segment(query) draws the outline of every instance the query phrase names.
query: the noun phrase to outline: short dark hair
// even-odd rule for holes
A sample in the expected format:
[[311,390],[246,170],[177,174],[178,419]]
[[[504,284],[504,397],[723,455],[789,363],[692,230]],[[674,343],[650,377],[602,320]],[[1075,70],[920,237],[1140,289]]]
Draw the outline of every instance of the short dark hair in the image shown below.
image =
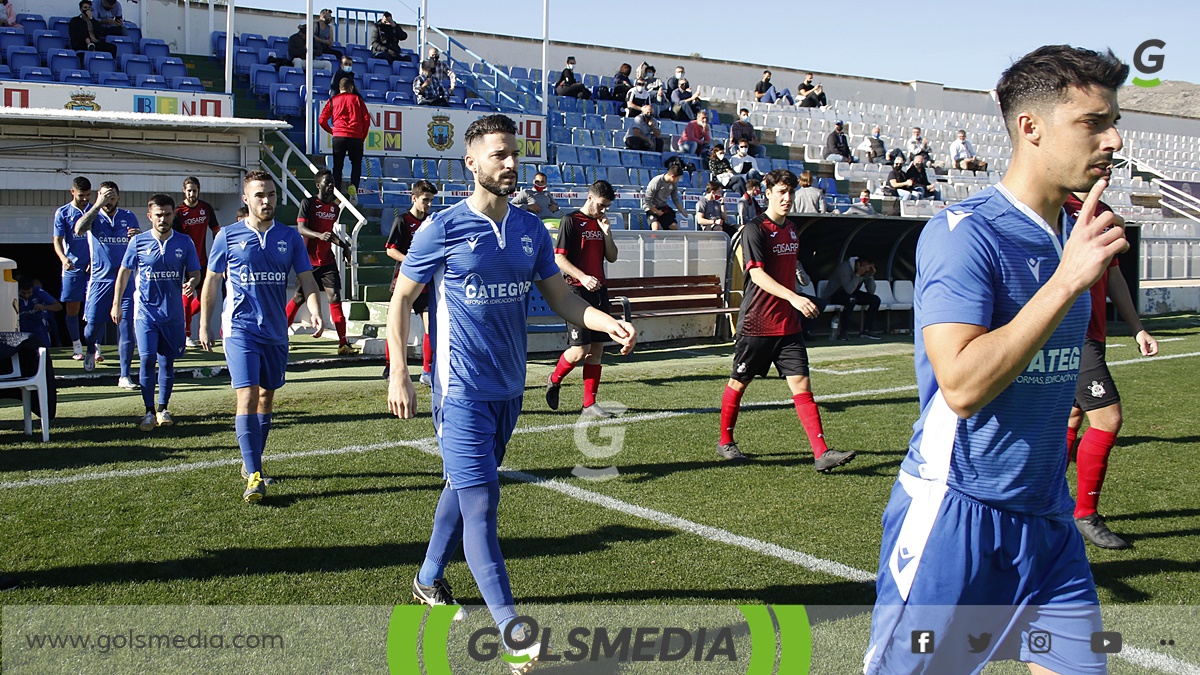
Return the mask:
[[199,179],[193,175],[188,177],[183,180],[183,185],[185,188],[189,185],[194,185],[196,189],[200,189],[201,185]]
[[996,94],[1006,125],[1011,130],[1018,114],[1030,106],[1041,107],[1064,100],[1070,87],[1087,88],[1095,85],[1114,92],[1124,83],[1129,73],[1129,66],[1121,61],[1110,49],[1104,53],[1068,45],[1047,45],[1034,50],[1011,65],[1002,75],[996,87]]
[[673,161],[667,165],[665,173],[666,175],[681,176],[683,173],[683,166],[681,162]]
[[90,191],[92,187],[90,180],[83,176],[76,176],[72,182],[72,188],[81,191]]
[[392,18],[392,14],[388,11],[384,11],[383,13],[382,11],[382,16],[388,18]]
[[721,184],[714,180],[709,180],[706,184],[705,188],[706,192],[717,191],[723,190]]
[[744,113],[749,113],[749,110],[746,108],[740,108],[739,110],[739,114]]
[[248,206],[247,208],[244,204],[241,206],[239,206],[236,212],[236,216],[240,219],[245,219],[249,214]]
[[570,61],[575,60],[575,56],[571,55],[569,55],[568,57],[567,55],[566,61]]
[[870,257],[864,256],[858,256],[856,260],[856,264],[862,264],[873,265],[874,261]]
[[78,6],[81,12],[82,12],[84,5],[92,6],[93,5],[92,0],[80,0]]
[[765,75],[770,75],[772,71],[768,70],[764,70],[763,73]]
[[[352,93],[355,87],[353,79],[349,77],[343,77],[339,82],[339,93]],[[346,56],[345,58],[350,58],[352,57]]]
[[21,275],[17,280],[19,291],[31,291],[34,287],[34,278],[29,276]]
[[427,194],[432,196],[438,193],[437,187],[428,180],[420,180],[412,185],[411,192],[412,197],[417,197],[421,195]]
[[593,182],[589,188],[588,195],[606,199],[611,201],[615,199],[615,191],[612,185],[606,180],[601,179]]
[[746,181],[747,191],[756,187],[760,186],[762,182],[759,178],[752,178]]
[[243,188],[251,182],[260,181],[274,184],[274,180],[266,171],[258,170],[248,171],[243,182]]
[[517,124],[509,117],[502,114],[493,114],[480,117],[469,125],[464,136],[464,144],[467,149],[488,134],[498,133],[515,135],[517,131]]
[[781,183],[786,185],[790,189],[795,190],[798,185],[798,180],[795,174],[786,169],[775,169],[765,175],[763,179],[763,186],[765,190],[769,191],[776,185]]
[[322,168],[317,171],[314,175],[314,183],[320,180],[324,176],[332,176],[332,171],[326,168]]
[[534,174],[534,179],[536,180],[538,176],[540,176],[548,180],[548,176],[543,172],[539,171]]
[[150,197],[147,206],[148,209],[154,206],[158,206],[173,211],[176,205],[174,199],[168,195],[160,193]]
[[105,181],[100,184],[99,189],[109,188],[119,193],[120,189],[118,185],[113,181]]

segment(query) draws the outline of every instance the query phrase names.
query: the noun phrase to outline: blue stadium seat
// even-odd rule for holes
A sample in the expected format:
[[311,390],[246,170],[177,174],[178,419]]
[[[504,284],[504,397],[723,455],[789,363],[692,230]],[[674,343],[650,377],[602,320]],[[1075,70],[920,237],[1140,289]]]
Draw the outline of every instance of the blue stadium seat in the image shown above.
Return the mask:
[[368,75],[362,88],[367,91],[373,91],[378,92],[385,97],[390,91],[389,83],[387,77],[376,75]]
[[495,111],[495,107],[483,99],[479,98],[468,98],[464,102],[469,110]]
[[258,52],[242,47],[237,47],[234,52],[234,74],[237,76],[249,76],[250,66],[255,64],[260,63]]
[[25,31],[21,28],[9,27],[0,27],[0,53],[7,54],[10,47],[21,47],[28,46],[28,42]]
[[411,81],[406,81],[401,75],[392,75],[388,77],[389,92],[390,91],[394,93],[404,91],[409,91],[411,94]]
[[8,65],[0,64],[0,79],[13,79],[13,75]]
[[126,74],[121,72],[101,72],[98,76],[97,82],[100,86],[119,87],[127,87],[131,86],[130,80]]
[[555,161],[559,163],[575,164],[579,162],[578,150],[575,146],[569,145],[556,145],[556,156]]
[[[538,167],[538,169],[547,176],[548,183],[553,184],[563,184],[563,175],[559,168],[559,166],[554,164],[546,164]],[[524,182],[531,182],[532,176],[529,181],[521,181]],[[521,165],[525,167],[529,165]]]
[[409,62],[399,60],[392,63],[392,74],[406,77],[410,82],[417,77],[418,71],[416,64]]
[[64,69],[59,74],[59,81],[63,83],[82,85],[83,84],[93,84],[93,79],[89,71],[78,69]]
[[623,185],[629,183],[629,174],[627,168],[616,166],[609,166],[607,169],[607,175],[606,180],[613,185]]
[[302,113],[303,105],[302,100],[297,89],[284,85],[275,85],[280,88],[275,92],[274,109],[276,114],[284,116],[298,116]]
[[616,149],[604,147],[599,149],[599,163],[604,166],[619,166],[622,164],[620,154]]
[[389,104],[398,105],[415,105],[415,100],[411,91],[401,91],[397,92],[393,91],[388,93],[386,96],[386,100]]
[[[39,68],[42,64],[42,59],[34,47],[30,46],[12,46],[7,49],[5,61],[14,72],[21,73],[27,68]],[[25,79],[22,75],[21,79]]]
[[607,114],[602,116],[603,124],[603,128],[610,131],[623,131],[625,127],[622,116],[611,114]]
[[137,75],[135,79],[136,86],[139,88],[158,89],[167,89],[169,88],[165,78],[159,75],[149,74]]
[[370,103],[377,103],[381,104],[386,103],[386,98],[387,94],[383,92],[375,90],[366,90],[361,92],[360,92],[365,102]]
[[439,180],[437,172],[438,168],[436,160],[419,158],[412,159],[412,174],[415,179]]
[[536,173],[542,168],[537,165],[529,164],[522,164],[518,166],[518,183],[522,185],[527,185],[533,182]]
[[564,112],[564,125],[571,128],[585,128],[584,117],[580,112]]
[[267,36],[267,49],[276,52],[286,58],[288,51],[287,37],[276,36]]
[[314,89],[318,92],[328,92],[331,86],[332,80],[332,74],[322,71],[318,71],[313,74]]
[[163,40],[154,38],[145,38],[140,40],[141,53],[149,58],[153,62],[158,58],[170,57],[170,50],[167,44]]
[[202,93],[206,91],[200,79],[195,77],[181,77],[168,80],[171,89],[182,91],[188,91]]
[[287,66],[279,69],[278,73],[279,81],[293,86],[297,88],[306,85],[306,78],[303,69]]
[[642,161],[642,166],[646,168],[658,169],[663,167],[663,158],[657,154],[651,153],[640,153]]
[[69,36],[69,23],[70,19],[68,17],[52,16],[47,19],[48,29],[56,31],[65,36]]
[[452,159],[448,160],[442,160],[446,162],[444,169],[439,166],[443,180],[464,181],[473,180],[473,174],[467,171],[463,160],[457,159]]
[[565,145],[572,143],[572,135],[570,130],[562,126],[551,126],[549,129],[550,142],[553,143]]
[[514,66],[510,72],[510,76],[515,80],[522,80],[529,79],[529,72],[527,68],[519,66]]
[[117,71],[117,66],[115,61],[111,55],[105,52],[87,51],[83,53],[83,61],[84,69],[88,70],[98,82],[100,73],[109,73]]
[[600,162],[598,149],[593,147],[578,147],[577,152],[578,162],[571,162],[572,164],[591,165],[596,165]]
[[772,170],[779,169],[788,169],[788,160],[776,158],[772,158],[770,161],[770,167]]
[[46,54],[46,65],[55,77],[59,77],[64,70],[78,69],[80,65],[79,59],[76,52],[67,50],[57,49]]
[[186,66],[181,59],[174,57],[160,57],[154,58],[148,56],[154,64],[154,69],[157,74],[169,80],[188,76],[188,71]]
[[121,70],[130,76],[131,80],[136,81],[139,75],[153,75],[153,69],[149,61],[145,56],[134,54],[127,54],[119,58],[121,65]]
[[140,28],[136,23],[126,20],[124,24],[126,35],[129,38],[136,44],[140,45],[142,38],[142,32]]
[[584,115],[584,127],[591,130],[602,129],[604,128],[603,116],[592,114]]
[[286,50],[280,51],[269,48],[265,48],[258,51],[258,64],[270,64],[270,58],[286,58],[287,54]]
[[256,53],[261,49],[267,48],[268,44],[266,38],[260,34],[248,33],[242,33],[239,42],[240,46],[247,48]]
[[581,146],[593,146],[593,137],[590,131],[580,128],[575,128],[571,130],[571,144]]
[[32,34],[33,31],[42,30],[47,30],[48,26],[46,21],[42,15],[30,13],[17,13],[16,18],[16,23],[22,25],[26,32]]
[[19,79],[25,81],[56,82],[49,68],[33,66],[22,66],[19,71]]
[[407,180],[412,178],[412,169],[410,160],[394,157],[385,157],[382,164],[383,176],[390,178],[403,179]]
[[210,40],[210,44],[213,55],[221,59],[225,58],[226,46],[226,33],[223,31],[215,31],[211,33]]
[[32,37],[32,43],[39,53],[45,55],[55,51],[68,49],[68,42],[65,36],[56,31],[44,30],[36,30],[29,33]]
[[115,57],[120,61],[123,56],[131,54],[138,54],[139,44],[128,37],[122,36],[110,35],[105,38],[105,41],[116,46],[116,52]]
[[356,63],[365,64],[369,58],[373,58],[373,53],[365,45],[351,44],[347,44],[345,53],[349,54]]
[[634,152],[623,150],[617,150],[621,159],[621,164],[626,167],[641,167],[641,159],[639,155]]
[[274,66],[263,64],[255,64],[251,66],[250,77],[252,93],[258,96],[263,97],[268,95],[270,90],[270,85],[279,83],[279,78],[278,73]]
[[368,58],[366,62],[365,74],[370,75],[376,75],[384,77],[389,77],[394,74],[391,63],[383,59],[372,58]]
[[270,85],[268,93],[268,98],[269,106],[273,111],[276,107],[276,99],[279,93],[285,91],[290,91],[298,94],[300,88],[282,82],[281,83]]

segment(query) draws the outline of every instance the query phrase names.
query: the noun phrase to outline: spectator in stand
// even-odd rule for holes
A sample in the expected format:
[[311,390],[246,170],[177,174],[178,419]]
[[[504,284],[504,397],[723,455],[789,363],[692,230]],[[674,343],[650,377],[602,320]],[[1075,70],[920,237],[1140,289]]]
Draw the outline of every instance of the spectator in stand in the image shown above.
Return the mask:
[[698,230],[719,231],[725,231],[732,236],[727,223],[727,217],[723,203],[723,192],[722,187],[717,181],[708,181],[705,193],[697,203],[695,215]]
[[[78,52],[89,51],[104,51],[115,57],[117,49],[115,45],[105,42],[97,33],[98,27],[92,16],[92,2],[88,0],[82,0],[79,4],[80,14],[69,21],[68,31],[71,49]],[[82,63],[82,54],[79,55]]]
[[23,26],[16,21],[16,12],[11,0],[0,0],[0,23],[0,27],[23,28]]
[[[301,22],[296,33],[289,37],[288,44],[288,58],[292,61],[292,65],[297,68],[303,69],[305,65],[307,52],[307,25]],[[332,71],[332,65],[327,61],[318,59],[323,53],[321,44],[314,42],[313,59],[314,70]]]
[[353,69],[353,59],[348,55],[343,55],[340,59],[341,62],[340,67],[334,74],[332,78],[329,92],[331,97],[337,95],[340,91],[340,83],[343,79],[348,80],[355,85],[354,92],[358,94],[358,90]]
[[866,163],[878,163],[882,164],[887,162],[887,154],[886,146],[882,139],[880,125],[874,126],[870,135],[864,138],[862,142],[856,147],[856,158],[860,161]]
[[449,61],[440,57],[440,52],[436,47],[430,46],[427,53],[427,57],[423,64],[430,64],[437,79],[441,82],[448,92],[452,92],[457,85],[457,77],[454,72]]
[[802,98],[806,96],[819,86],[813,82],[814,74],[810,72],[806,74],[805,80],[798,85],[797,90],[797,96]]
[[940,199],[938,191],[933,188],[929,179],[924,155],[919,154],[915,156],[906,174],[912,182],[912,190],[916,199]]
[[800,104],[800,107],[811,108],[819,108],[827,106],[828,102],[826,96],[823,91],[823,85],[818,84],[805,95]]
[[350,79],[342,79],[339,83],[339,93],[327,102],[319,117],[319,126],[332,135],[333,166],[332,170],[334,183],[339,190],[343,190],[342,173],[343,163],[348,154],[351,162],[351,181],[346,195],[352,203],[357,204],[357,190],[360,182],[365,139],[371,124],[370,116],[363,100],[354,90],[354,82]]
[[844,213],[847,215],[872,216],[878,215],[874,209],[870,201],[870,193],[866,190],[862,190],[857,201],[852,203]]
[[794,105],[794,101],[789,90],[785,89],[778,91],[771,82],[771,71],[765,70],[759,83],[755,84],[754,93],[756,101],[769,104],[778,102],[785,101],[790,105]]
[[695,119],[686,125],[680,139],[679,147],[682,152],[690,154],[696,154],[702,156],[709,154],[712,143],[711,128],[708,123],[708,114],[707,110],[701,110]]
[[414,80],[412,85],[415,98],[418,105],[440,106],[445,107],[449,105],[447,90],[435,72],[435,66],[427,59],[421,65],[421,71]]
[[950,149],[951,166],[958,169],[974,171],[987,171],[987,162],[977,157],[973,146],[970,141],[966,139],[966,130],[958,130],[957,135],[957,140],[951,144]]
[[391,63],[397,60],[407,61],[411,60],[409,56],[403,53],[399,43],[408,37],[406,32],[395,23],[390,12],[385,11],[376,23],[370,47],[374,58],[386,60]]
[[813,185],[813,177],[811,172],[807,170],[801,173],[798,178],[799,187],[796,191],[793,201],[793,211],[797,213],[827,213],[828,209],[825,202],[825,191]]
[[884,196],[897,196],[902,200],[912,200],[916,199],[913,193],[914,182],[907,174],[904,167],[905,163],[902,156],[898,156],[893,159],[893,167],[881,191]]
[[746,141],[749,146],[751,155],[760,158],[765,158],[765,150],[760,143],[756,132],[750,121],[748,109],[742,108],[739,112],[739,119],[731,123],[729,147],[731,151],[742,141]]
[[332,27],[334,22],[333,17],[332,10],[327,8],[321,10],[314,30],[314,45],[320,44],[323,54],[329,54],[341,61],[343,55],[342,51],[333,46],[335,42]]
[[632,72],[632,66],[627,63],[622,63],[615,74],[613,85],[611,92],[614,100],[619,101],[625,101],[628,94],[633,88],[634,84],[630,77]]
[[719,145],[712,150],[709,161],[709,170],[713,179],[726,189],[733,191],[740,195],[746,192],[746,178],[733,172],[732,166],[726,157],[726,149]]
[[585,85],[575,79],[574,68],[576,64],[576,60],[574,56],[568,56],[566,62],[565,68],[560,72],[559,77],[555,85],[555,93],[559,96],[563,96],[574,97],[580,99],[591,99],[591,94],[585,86]]
[[96,25],[96,35],[102,40],[109,36],[126,36],[126,30],[123,18],[123,10],[119,0],[101,0],[100,6],[96,8],[94,18]]
[[543,173],[539,172],[534,175],[532,190],[524,189],[516,192],[510,200],[512,205],[537,215],[542,218],[548,218],[561,210],[548,190],[548,177]]
[[826,287],[824,297],[827,304],[842,305],[839,330],[836,339],[847,340],[849,321],[857,304],[867,308],[858,336],[879,341],[879,336],[872,330],[881,302],[880,296],[874,294],[876,287],[874,276],[876,269],[874,263],[865,257],[851,257],[836,268]]
[[656,75],[656,71],[654,67],[647,64],[644,69],[644,73],[641,77],[645,82],[646,90],[652,95],[650,100],[656,115],[669,106],[669,93],[664,84]]
[[824,150],[825,160],[829,162],[847,162],[852,163],[856,160],[851,153],[848,144],[847,138],[843,130],[843,122],[839,120],[835,122],[835,128],[831,131],[827,137]]
[[672,110],[677,121],[694,120],[699,109],[699,96],[690,89],[690,85],[686,78],[680,78],[677,87],[671,93]]
[[626,99],[626,117],[637,117],[644,113],[654,113],[654,107],[652,102],[653,96],[646,87],[646,83],[643,78],[637,79],[634,87],[627,92]]
[[920,127],[913,126],[912,129],[912,135],[906,144],[907,154],[907,160],[910,162],[914,161],[917,155],[923,155],[926,162],[932,162],[932,157],[927,139],[922,136]]
[[[684,170],[680,163],[676,162],[668,165],[665,172],[651,179],[643,192],[642,205],[652,230],[666,229],[678,231],[677,213],[686,213],[678,189],[678,184]],[[673,202],[677,210],[673,210],[668,204]]]
[[664,143],[661,132],[652,112],[647,111],[640,114],[629,125],[624,139],[626,148],[634,150],[662,152]]
[[764,209],[759,202],[759,196],[761,193],[761,181],[755,177],[746,181],[746,192],[742,194],[737,203],[737,209],[738,225],[742,226],[749,223],[763,213]]
[[684,79],[685,77],[685,70],[683,66],[677,66],[672,76],[667,79],[665,87],[668,92],[673,92],[678,88],[679,80]]
[[735,174],[739,174],[744,175],[747,179],[754,178],[761,179],[763,175],[759,169],[755,158],[749,154],[749,144],[745,141],[739,141],[737,147],[737,153],[730,159],[730,163]]

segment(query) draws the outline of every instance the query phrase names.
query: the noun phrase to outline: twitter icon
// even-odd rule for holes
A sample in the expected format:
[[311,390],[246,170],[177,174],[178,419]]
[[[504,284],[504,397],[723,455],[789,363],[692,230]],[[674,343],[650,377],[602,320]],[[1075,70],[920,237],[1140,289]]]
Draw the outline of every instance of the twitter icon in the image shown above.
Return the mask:
[[978,637],[968,634],[968,641],[970,646],[969,651],[977,654],[986,650],[989,646],[993,635],[989,633],[983,633]]

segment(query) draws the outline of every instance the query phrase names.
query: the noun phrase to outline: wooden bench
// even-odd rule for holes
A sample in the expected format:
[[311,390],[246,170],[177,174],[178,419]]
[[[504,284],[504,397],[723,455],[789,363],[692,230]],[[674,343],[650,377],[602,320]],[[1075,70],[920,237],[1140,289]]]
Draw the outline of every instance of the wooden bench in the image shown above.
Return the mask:
[[[717,275],[690,275],[641,278],[609,279],[607,284],[610,303],[609,313],[629,321],[650,318],[682,317],[704,315],[737,314],[739,307],[726,307],[723,289]],[[531,319],[546,317],[558,318],[535,287],[531,295],[528,315]],[[566,323],[558,320],[550,323],[529,323],[529,333],[549,333],[566,331]]]

